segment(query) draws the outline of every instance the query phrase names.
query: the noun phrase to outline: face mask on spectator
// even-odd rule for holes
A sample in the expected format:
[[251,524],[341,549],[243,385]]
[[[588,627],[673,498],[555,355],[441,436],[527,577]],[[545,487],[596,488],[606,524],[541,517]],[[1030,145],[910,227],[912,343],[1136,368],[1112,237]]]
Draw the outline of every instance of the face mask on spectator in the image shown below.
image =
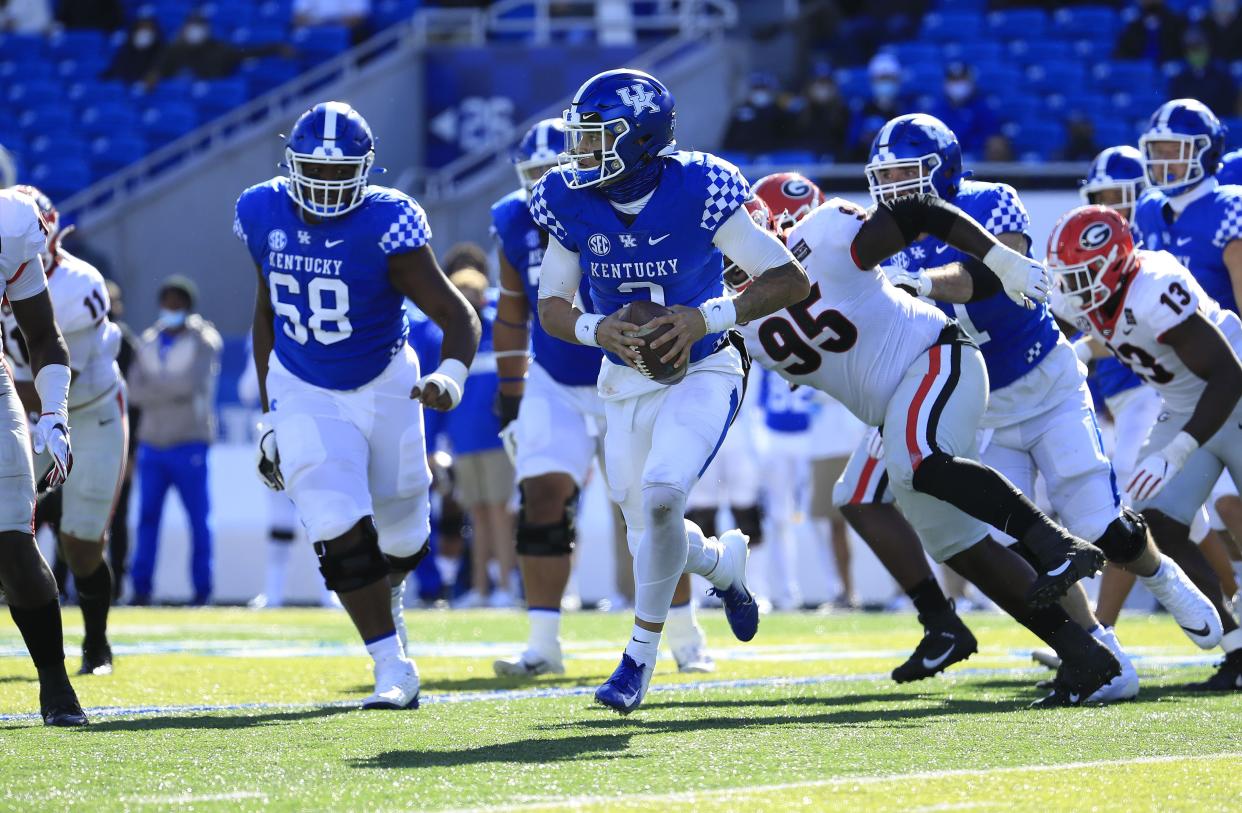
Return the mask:
[[151,47],[155,43],[156,37],[154,30],[147,28],[140,28],[134,32],[132,39],[132,43],[135,48],[144,49]]
[[187,318],[187,312],[183,310],[176,310],[161,308],[157,319],[157,323],[162,330],[174,330],[183,327]]
[[896,79],[886,78],[882,78],[871,81],[871,91],[876,100],[883,102],[889,102],[896,98],[900,87],[899,83]]
[[200,44],[208,39],[209,29],[207,25],[201,23],[197,23],[186,27],[183,33],[183,38],[186,43],[193,45]]
[[945,93],[950,100],[957,103],[964,101],[970,97],[974,89],[973,83],[969,80],[962,80],[950,80],[945,83]]
[[769,91],[765,89],[753,89],[749,95],[749,101],[753,106],[760,107],[764,107],[770,105],[773,100],[773,94]]
[[818,81],[811,84],[808,89],[808,95],[811,100],[818,103],[824,103],[833,100],[837,95],[837,90],[834,84],[828,81]]

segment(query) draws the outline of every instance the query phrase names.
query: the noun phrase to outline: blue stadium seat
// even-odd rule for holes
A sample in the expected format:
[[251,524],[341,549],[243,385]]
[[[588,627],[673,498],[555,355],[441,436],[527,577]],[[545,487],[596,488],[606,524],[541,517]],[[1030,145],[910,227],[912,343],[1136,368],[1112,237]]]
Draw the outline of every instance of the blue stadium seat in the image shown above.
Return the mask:
[[139,112],[128,102],[103,101],[89,104],[81,111],[80,121],[83,131],[93,136],[131,129],[139,124]]
[[59,158],[52,162],[37,163],[29,173],[30,181],[54,200],[64,199],[89,186],[93,179],[92,171],[89,163],[83,158]]
[[1085,88],[1089,86],[1087,71],[1079,64],[1071,62],[1049,62],[1029,66],[1025,73],[1026,87],[1042,93],[1062,92],[1066,88]]
[[255,4],[246,0],[216,0],[200,6],[200,12],[210,20],[214,37],[227,40],[234,30],[251,24],[257,15],[257,8]]
[[1023,72],[1016,66],[1008,64],[999,64],[994,66],[982,67],[976,66],[976,82],[979,88],[986,92],[1003,94],[1008,93],[1014,93],[1020,90],[1025,80]]
[[91,79],[99,76],[106,70],[110,63],[109,58],[102,56],[84,56],[77,58],[60,60],[55,66],[55,74],[64,81],[71,82],[81,79]]
[[282,42],[288,40],[288,28],[286,24],[261,21],[257,21],[251,25],[238,28],[231,32],[229,39],[234,45],[245,46],[264,45]]
[[183,76],[178,76],[163,80],[151,88],[145,95],[138,98],[153,102],[176,101],[183,101],[188,100],[196,80]]
[[1003,122],[1020,124],[1030,122],[1040,121],[1048,115],[1044,98],[1028,94],[1011,92],[987,96],[987,102],[999,119]]
[[382,29],[410,18],[421,6],[421,0],[378,0],[373,5],[373,10],[371,16],[372,25],[377,29]]
[[148,15],[154,18],[166,37],[171,40],[184,22],[195,4],[190,0],[155,0],[151,5]]
[[208,121],[244,104],[250,97],[249,88],[245,79],[241,77],[195,82],[192,89],[191,96],[200,113],[201,120]]
[[960,41],[955,38],[943,45],[942,49],[945,60],[960,60],[977,66],[980,65],[1007,61],[1008,55],[1006,46],[1002,43],[988,40],[984,41]]
[[0,52],[7,60],[11,60],[29,65],[41,61],[44,57],[46,49],[46,39],[38,35],[6,34],[0,36]]
[[1052,20],[1052,32],[1063,39],[1074,40],[1085,38],[1092,39],[1114,39],[1122,26],[1122,19],[1115,9],[1105,6],[1064,7],[1054,12]]
[[300,71],[296,62],[281,58],[271,57],[259,59],[247,60],[241,66],[241,76],[247,81],[252,93],[256,95],[267,91],[289,81],[298,75]]
[[836,71],[835,76],[841,95],[847,99],[866,98],[869,94],[869,79],[865,68],[849,68]]
[[1165,88],[1164,78],[1152,63],[1139,60],[1115,60],[1098,63],[1092,71],[1098,88],[1106,92],[1129,92],[1138,89],[1154,89],[1163,95]]
[[114,172],[143,158],[148,151],[148,145],[139,132],[120,132],[93,139],[90,145],[90,156],[93,173],[98,177]]
[[935,10],[941,12],[970,12],[981,13],[985,11],[987,6],[987,0],[938,0],[935,4]]
[[35,160],[41,162],[48,161],[75,160],[87,154],[89,148],[87,141],[75,135],[59,133],[39,134],[30,140],[30,153]]
[[912,41],[885,44],[881,50],[891,52],[904,67],[916,62],[939,62],[942,57],[942,48],[937,44],[928,42]]
[[70,84],[66,93],[67,98],[76,105],[83,105],[101,103],[124,103],[130,100],[130,92],[124,83],[117,81],[89,79],[84,79]]
[[1101,149],[1112,146],[1137,144],[1139,132],[1129,121],[1113,116],[1101,116],[1093,119],[1095,134],[1095,143]]
[[181,101],[173,101],[153,105],[144,110],[142,117],[143,130],[151,144],[160,144],[171,141],[193,130],[198,125],[198,114],[192,103]]
[[292,21],[292,14],[293,0],[267,0],[259,4],[257,11],[257,19],[286,26]]
[[1065,145],[1067,135],[1064,125],[1059,122],[1044,119],[1008,124],[1003,128],[1020,160],[1028,161],[1055,157]]
[[904,66],[903,85],[908,92],[922,93],[931,92],[938,93],[943,84],[944,78],[944,67],[938,62],[928,63],[920,62]]
[[63,30],[52,34],[47,41],[49,55],[54,59],[81,59],[93,57],[105,60],[110,59],[113,50],[108,35],[100,31],[88,30]]
[[42,106],[26,108],[17,118],[22,131],[32,138],[36,137],[40,134],[54,132],[69,132],[76,129],[75,111],[62,104],[51,104]]
[[984,15],[973,11],[954,11],[948,12],[926,14],[920,32],[920,38],[931,42],[942,42],[950,40],[968,40],[979,37],[984,33]]
[[5,90],[5,97],[9,103],[19,111],[26,108],[37,106],[44,103],[53,103],[60,99],[64,86],[57,80],[40,76],[38,72],[26,71],[26,78],[21,78],[11,82]]
[[1049,25],[1049,21],[1045,12],[1039,9],[1015,9],[991,12],[987,17],[987,27],[990,36],[1002,39],[1041,39]]
[[1020,38],[1011,41],[1008,48],[1011,59],[1025,65],[1038,64],[1046,64],[1064,62],[1077,62],[1077,53],[1073,43],[1057,40]]
[[350,34],[348,29],[342,26],[312,26],[296,30],[292,37],[292,44],[299,52],[302,63],[307,69],[346,51],[350,45]]
[[1111,95],[1113,113],[1120,118],[1129,119],[1141,119],[1146,121],[1151,115],[1165,100],[1163,93],[1140,88],[1133,92],[1121,92]]

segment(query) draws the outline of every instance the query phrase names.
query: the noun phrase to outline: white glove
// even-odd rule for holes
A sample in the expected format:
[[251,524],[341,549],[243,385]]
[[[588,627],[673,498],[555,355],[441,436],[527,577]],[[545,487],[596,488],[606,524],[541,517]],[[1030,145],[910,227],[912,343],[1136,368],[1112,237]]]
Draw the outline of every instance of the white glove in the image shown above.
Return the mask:
[[1078,359],[1084,364],[1089,364],[1094,357],[1094,350],[1091,340],[1084,336],[1071,343]]
[[990,249],[983,259],[984,264],[999,278],[1006,293],[1013,301],[1030,309],[1034,308],[1036,302],[1043,302],[1047,300],[1051,286],[1051,279],[1046,267],[1042,264],[999,243]]
[[870,432],[868,439],[867,452],[870,458],[879,460],[883,458],[885,450],[882,433],[879,428],[873,428]]
[[257,431],[259,439],[256,457],[256,463],[258,476],[267,487],[275,491],[282,491],[285,486],[282,473],[279,468],[279,454],[277,449],[275,432],[270,412],[264,413],[257,426]]
[[886,266],[882,269],[887,278],[894,286],[907,288],[913,291],[918,297],[930,298],[932,287],[932,279],[921,273],[911,274],[906,270],[896,266]]
[[1145,502],[1153,499],[1184,465],[1187,459],[1199,446],[1198,442],[1185,431],[1179,433],[1172,441],[1156,454],[1150,455],[1139,464],[1131,481],[1125,490],[1133,503]]
[[468,375],[468,369],[457,359],[446,359],[441,362],[437,370],[420,378],[414,387],[421,397],[425,393],[429,384],[436,386],[441,394],[448,394],[450,401],[449,409],[455,408],[460,402],[463,394],[465,381]]
[[73,459],[68,429],[62,417],[54,412],[41,415],[32,430],[32,445],[35,455],[41,454],[46,450],[52,459],[52,466],[44,479],[49,488],[54,488],[64,483],[73,466]]
[[509,458],[511,463],[516,464],[517,445],[516,430],[516,421],[511,421],[500,430],[499,434],[504,450]]

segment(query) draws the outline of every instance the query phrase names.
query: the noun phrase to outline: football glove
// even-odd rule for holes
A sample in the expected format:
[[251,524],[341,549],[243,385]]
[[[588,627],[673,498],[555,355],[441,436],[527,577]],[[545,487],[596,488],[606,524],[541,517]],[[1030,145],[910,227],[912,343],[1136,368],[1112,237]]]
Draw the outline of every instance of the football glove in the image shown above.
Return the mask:
[[989,250],[983,259],[984,264],[998,277],[1006,294],[1016,303],[1033,310],[1036,303],[1046,301],[1052,286],[1049,273],[1043,264],[998,243]]
[[869,433],[867,445],[867,453],[870,458],[879,460],[884,457],[885,450],[882,433],[879,428],[872,428]]
[[510,422],[501,429],[499,434],[504,450],[509,458],[511,463],[516,464],[517,445],[517,441],[516,437],[517,429],[515,422]]
[[282,491],[285,486],[279,466],[279,454],[276,443],[275,431],[271,419],[271,413],[264,413],[258,425],[257,430],[259,438],[256,459],[258,476],[267,487],[275,491]]
[[522,396],[507,395],[498,391],[496,397],[493,407],[494,412],[499,419],[500,424],[502,428],[506,427],[517,418],[519,412]]
[[916,296],[926,298],[930,297],[932,289],[932,281],[925,275],[920,273],[912,274],[897,266],[889,265],[882,269],[885,275],[892,284]]
[[1156,454],[1150,455],[1140,463],[1126,489],[1126,493],[1134,503],[1145,502],[1154,498],[1185,464],[1186,460],[1200,445],[1191,435],[1182,431],[1172,441]]
[[62,417],[55,413],[46,413],[41,415],[32,430],[32,446],[35,454],[42,454],[45,450],[52,459],[52,465],[45,477],[45,483],[51,489],[63,484],[72,468],[73,460],[68,430]]

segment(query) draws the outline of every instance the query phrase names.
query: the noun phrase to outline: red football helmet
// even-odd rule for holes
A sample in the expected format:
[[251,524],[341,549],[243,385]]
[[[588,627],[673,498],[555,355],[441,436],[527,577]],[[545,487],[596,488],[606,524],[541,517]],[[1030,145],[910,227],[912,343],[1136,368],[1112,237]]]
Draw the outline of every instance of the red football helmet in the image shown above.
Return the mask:
[[47,234],[45,251],[41,254],[45,272],[52,270],[58,252],[61,239],[71,231],[72,227],[62,232],[59,213],[48,197],[38,188],[28,185],[18,185],[13,187],[16,191],[29,197],[35,202],[45,225]]
[[[753,281],[753,277],[734,263],[729,258],[725,256],[723,276],[726,287],[735,294],[744,291]],[[745,202],[744,206],[753,221],[766,231],[773,231],[771,212],[764,200],[758,197],[753,197]]]
[[1087,315],[1109,300],[1126,282],[1136,267],[1137,257],[1128,222],[1115,210],[1097,205],[1077,207],[1062,216],[1055,226],[1049,238],[1046,261],[1047,268],[1054,273],[1058,292],[1062,295],[1066,306],[1080,315]]
[[775,231],[781,238],[800,220],[825,201],[824,194],[814,182],[799,173],[787,172],[772,174],[764,177],[753,185],[753,193],[766,203],[772,214],[772,224]]

